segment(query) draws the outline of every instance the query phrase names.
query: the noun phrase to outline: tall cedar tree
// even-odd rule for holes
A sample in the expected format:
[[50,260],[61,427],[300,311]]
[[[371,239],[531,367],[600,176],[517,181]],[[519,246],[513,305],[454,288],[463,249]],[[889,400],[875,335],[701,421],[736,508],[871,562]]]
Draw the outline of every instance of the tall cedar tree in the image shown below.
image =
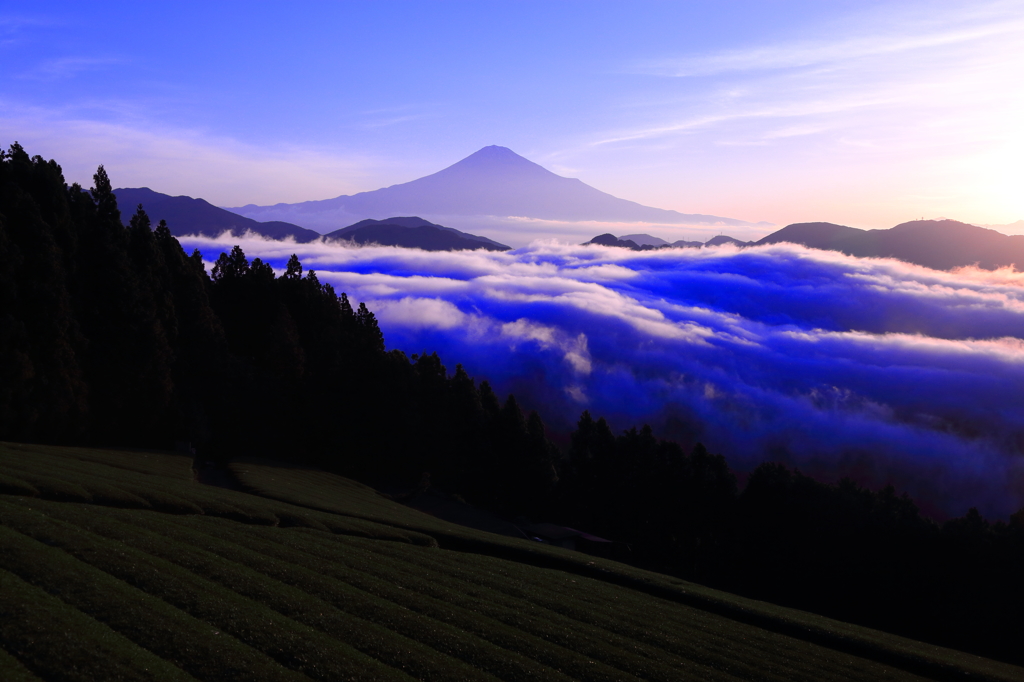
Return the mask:
[[163,220],[155,226],[141,205],[126,219],[120,211],[109,178],[101,165],[88,192],[65,183],[58,164],[29,156],[16,142],[0,159],[0,433],[1,439],[54,443],[162,447],[188,440],[208,459],[226,458],[244,454],[320,464],[333,470],[372,479],[415,477],[427,469],[449,487],[480,481],[493,459],[508,469],[501,503],[510,509],[529,500],[540,505],[536,489],[549,489],[555,452],[538,421],[530,442],[522,425],[511,426],[487,414],[483,393],[461,368],[450,377],[437,354],[413,356],[387,350],[376,319],[363,302],[354,305],[291,256],[281,277],[259,257],[250,261],[239,246],[217,258],[208,276],[200,253],[186,254]]

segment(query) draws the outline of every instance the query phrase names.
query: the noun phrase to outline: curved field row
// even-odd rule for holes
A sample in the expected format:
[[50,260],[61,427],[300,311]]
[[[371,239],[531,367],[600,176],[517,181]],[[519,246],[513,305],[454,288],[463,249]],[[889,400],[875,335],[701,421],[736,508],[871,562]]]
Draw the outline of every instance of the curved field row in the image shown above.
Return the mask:
[[[168,454],[0,445],[0,600],[0,669],[4,679],[469,680],[908,680],[950,677],[1001,680],[1023,679],[1019,668],[755,602],[584,555],[453,526],[397,504],[352,481],[314,471],[283,469],[255,463],[236,464],[235,474],[259,495],[201,485],[191,478],[191,459]],[[867,656],[815,641],[815,632],[825,629],[867,651]],[[752,616],[737,619],[721,613],[729,608]],[[894,666],[886,656],[903,656],[902,665]],[[748,622],[753,616],[778,627]]]

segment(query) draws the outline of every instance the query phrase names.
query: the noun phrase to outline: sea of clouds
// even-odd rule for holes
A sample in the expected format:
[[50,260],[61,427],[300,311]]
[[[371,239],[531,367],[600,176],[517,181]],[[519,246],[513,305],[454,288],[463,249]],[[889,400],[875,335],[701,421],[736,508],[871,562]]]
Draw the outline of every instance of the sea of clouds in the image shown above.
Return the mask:
[[411,353],[437,351],[452,372],[459,361],[474,378],[489,380],[500,394],[514,392],[525,406],[538,409],[554,432],[568,433],[584,409],[607,418],[616,430],[649,422],[657,435],[689,444],[700,441],[724,456],[741,476],[766,460],[781,461],[828,482],[846,474],[874,488],[891,482],[935,516],[958,516],[974,505],[989,517],[1004,518],[1024,506],[1024,273],[971,269],[943,272],[886,259],[859,259],[787,244],[741,249],[730,246],[636,252],[623,249],[541,242],[510,252],[428,252],[387,247],[352,248],[322,243],[298,244],[251,238],[184,238],[183,246],[200,249],[208,262],[237,242],[250,258],[258,256],[281,268],[292,252],[321,279],[375,311],[389,346]]

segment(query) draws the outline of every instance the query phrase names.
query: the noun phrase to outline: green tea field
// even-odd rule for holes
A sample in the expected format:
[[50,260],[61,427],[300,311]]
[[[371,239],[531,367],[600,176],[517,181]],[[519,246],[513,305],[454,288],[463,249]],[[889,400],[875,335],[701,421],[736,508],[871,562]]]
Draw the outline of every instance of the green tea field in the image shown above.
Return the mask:
[[356,482],[319,471],[279,468],[267,463],[237,462],[231,468],[247,493],[196,482],[190,457],[168,453],[116,451],[0,443],[0,678],[7,680],[713,680],[1023,680],[1024,669],[739,597],[584,554],[460,527],[405,507]]

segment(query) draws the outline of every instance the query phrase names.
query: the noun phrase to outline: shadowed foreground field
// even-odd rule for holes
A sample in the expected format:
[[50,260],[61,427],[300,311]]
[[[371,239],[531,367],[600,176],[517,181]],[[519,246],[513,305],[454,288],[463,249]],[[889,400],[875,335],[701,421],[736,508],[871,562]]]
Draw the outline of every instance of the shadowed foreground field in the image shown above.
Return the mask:
[[4,680],[198,679],[211,680],[387,679],[468,680],[629,680],[1024,679],[1024,669],[731,595],[590,556],[455,526],[398,504],[353,481],[320,472],[247,462],[231,465],[247,493],[195,483],[190,458],[172,454],[0,444],[0,673]]

